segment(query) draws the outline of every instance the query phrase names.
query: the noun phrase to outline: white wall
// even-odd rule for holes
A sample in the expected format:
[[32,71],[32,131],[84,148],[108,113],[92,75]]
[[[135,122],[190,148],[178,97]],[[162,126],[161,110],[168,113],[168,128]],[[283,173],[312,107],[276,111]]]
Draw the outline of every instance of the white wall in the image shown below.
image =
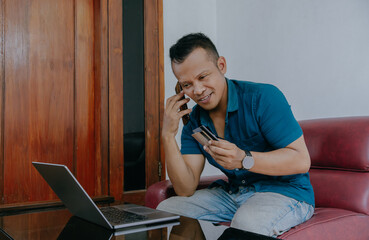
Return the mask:
[[165,56],[164,59],[165,81],[165,98],[169,97],[175,94],[174,89],[177,81],[171,69],[169,54],[169,48],[181,37],[189,33],[198,32],[202,32],[210,37],[216,43],[217,36],[216,31],[216,5],[214,0],[188,0],[184,1],[178,0],[163,0],[164,42],[164,52]]
[[284,93],[292,106],[295,116],[298,120],[316,118],[364,115],[369,115],[369,0],[285,0],[281,1],[269,0],[235,0],[231,1],[217,0],[217,44],[219,52],[225,56],[228,61],[228,76],[238,79],[272,83],[279,87]]
[[[217,44],[216,12],[216,1],[212,0],[164,0],[163,3],[164,39],[164,51],[165,57],[164,57],[165,91],[165,99],[175,94],[174,89],[177,81],[171,69],[169,54],[169,48],[181,37],[189,33],[198,32],[202,32],[212,39],[215,44]],[[208,175],[221,174],[221,172],[207,163],[203,172],[204,176]],[[178,143],[180,146],[180,136],[182,127],[182,123],[181,121],[179,131],[176,137]],[[190,107],[194,105],[192,101],[187,105]]]
[[[283,91],[292,107],[295,116],[298,120],[316,118],[369,115],[369,0],[363,0],[240,0],[203,0],[199,1],[191,0],[164,0],[164,37],[166,97],[173,95],[176,80],[170,69],[169,48],[176,40],[187,33],[201,31],[208,35],[215,43],[220,54],[226,57],[228,65],[227,77],[243,80],[272,83]],[[217,174],[213,168],[207,166],[203,175]]]

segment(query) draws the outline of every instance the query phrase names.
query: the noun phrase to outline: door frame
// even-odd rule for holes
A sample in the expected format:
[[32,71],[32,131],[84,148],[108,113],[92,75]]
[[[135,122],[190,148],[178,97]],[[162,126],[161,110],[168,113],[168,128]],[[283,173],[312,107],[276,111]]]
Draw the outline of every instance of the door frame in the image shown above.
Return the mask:
[[[164,78],[163,33],[163,0],[144,0],[144,67],[145,71],[144,75],[145,95],[145,158],[146,188],[154,183],[165,179],[165,168],[164,159],[160,137],[163,110],[164,106]],[[108,152],[103,153],[102,160],[108,155],[109,163],[108,167],[109,173],[108,195],[112,196],[116,199],[144,204],[145,190],[125,192],[123,191],[124,175],[123,117],[123,54],[124,48],[123,43],[122,0],[100,0],[101,2],[108,1],[109,20],[107,18],[108,30],[108,64],[107,68],[108,76],[108,87],[101,88],[101,96],[108,96],[108,101],[105,101],[101,108],[101,115],[104,115],[103,109],[108,109],[109,118],[108,139],[109,139]],[[101,121],[101,129],[106,131],[105,127],[106,119]],[[107,132],[102,131],[105,140]]]

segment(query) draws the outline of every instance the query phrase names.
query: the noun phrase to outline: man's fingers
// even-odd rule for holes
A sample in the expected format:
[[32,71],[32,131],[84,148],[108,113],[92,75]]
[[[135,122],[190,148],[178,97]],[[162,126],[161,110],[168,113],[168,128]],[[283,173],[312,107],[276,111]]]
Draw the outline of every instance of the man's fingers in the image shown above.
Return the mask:
[[177,110],[175,111],[178,111],[182,105],[186,104],[191,100],[188,98],[184,99],[178,101],[174,104],[173,108]]
[[174,95],[170,98],[171,100],[176,102],[177,101],[181,99],[184,95],[184,93],[182,90],[181,92],[175,95]]
[[204,150],[211,155],[212,158],[222,165],[221,162],[226,162],[230,159],[226,156],[224,156],[216,153],[214,148],[210,148],[209,146],[204,146]]
[[227,149],[222,148],[214,146],[215,145],[209,145],[208,148],[212,151],[214,155],[219,156],[227,156]]
[[229,159],[227,157],[219,156],[215,159],[220,165],[224,166],[224,163],[228,163],[229,161]]
[[218,141],[212,140],[210,141],[210,145],[213,146],[225,149],[231,150],[235,148],[235,145],[234,144],[222,139],[218,139]]
[[192,112],[192,109],[188,109],[178,112],[180,118],[182,118],[184,115],[189,114]]
[[203,147],[205,151],[211,155],[211,157],[215,158],[215,156],[211,149],[210,150],[209,146],[204,145]]
[[183,91],[181,91],[181,92],[168,98],[166,102],[166,107],[173,108],[173,107],[184,95]]

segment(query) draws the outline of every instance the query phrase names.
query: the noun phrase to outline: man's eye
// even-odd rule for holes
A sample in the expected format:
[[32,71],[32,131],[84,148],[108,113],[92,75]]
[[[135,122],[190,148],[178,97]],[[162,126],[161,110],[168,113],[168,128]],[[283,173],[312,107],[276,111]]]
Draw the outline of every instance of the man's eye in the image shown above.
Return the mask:
[[199,78],[200,80],[205,78],[207,75],[201,75]]
[[191,85],[189,84],[183,84],[182,86],[183,88],[187,88]]

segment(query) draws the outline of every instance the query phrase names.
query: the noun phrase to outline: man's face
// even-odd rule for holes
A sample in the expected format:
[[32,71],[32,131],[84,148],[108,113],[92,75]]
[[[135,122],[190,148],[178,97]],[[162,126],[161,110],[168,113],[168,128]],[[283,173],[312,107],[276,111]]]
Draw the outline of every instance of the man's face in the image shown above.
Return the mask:
[[184,93],[197,103],[199,106],[208,111],[215,111],[224,105],[226,108],[227,98],[227,86],[224,75],[226,72],[226,63],[224,57],[220,57],[217,61],[217,63],[209,56],[205,50],[201,48],[197,48],[189,55],[187,57],[183,63],[172,63],[172,68],[175,75],[183,89]]

